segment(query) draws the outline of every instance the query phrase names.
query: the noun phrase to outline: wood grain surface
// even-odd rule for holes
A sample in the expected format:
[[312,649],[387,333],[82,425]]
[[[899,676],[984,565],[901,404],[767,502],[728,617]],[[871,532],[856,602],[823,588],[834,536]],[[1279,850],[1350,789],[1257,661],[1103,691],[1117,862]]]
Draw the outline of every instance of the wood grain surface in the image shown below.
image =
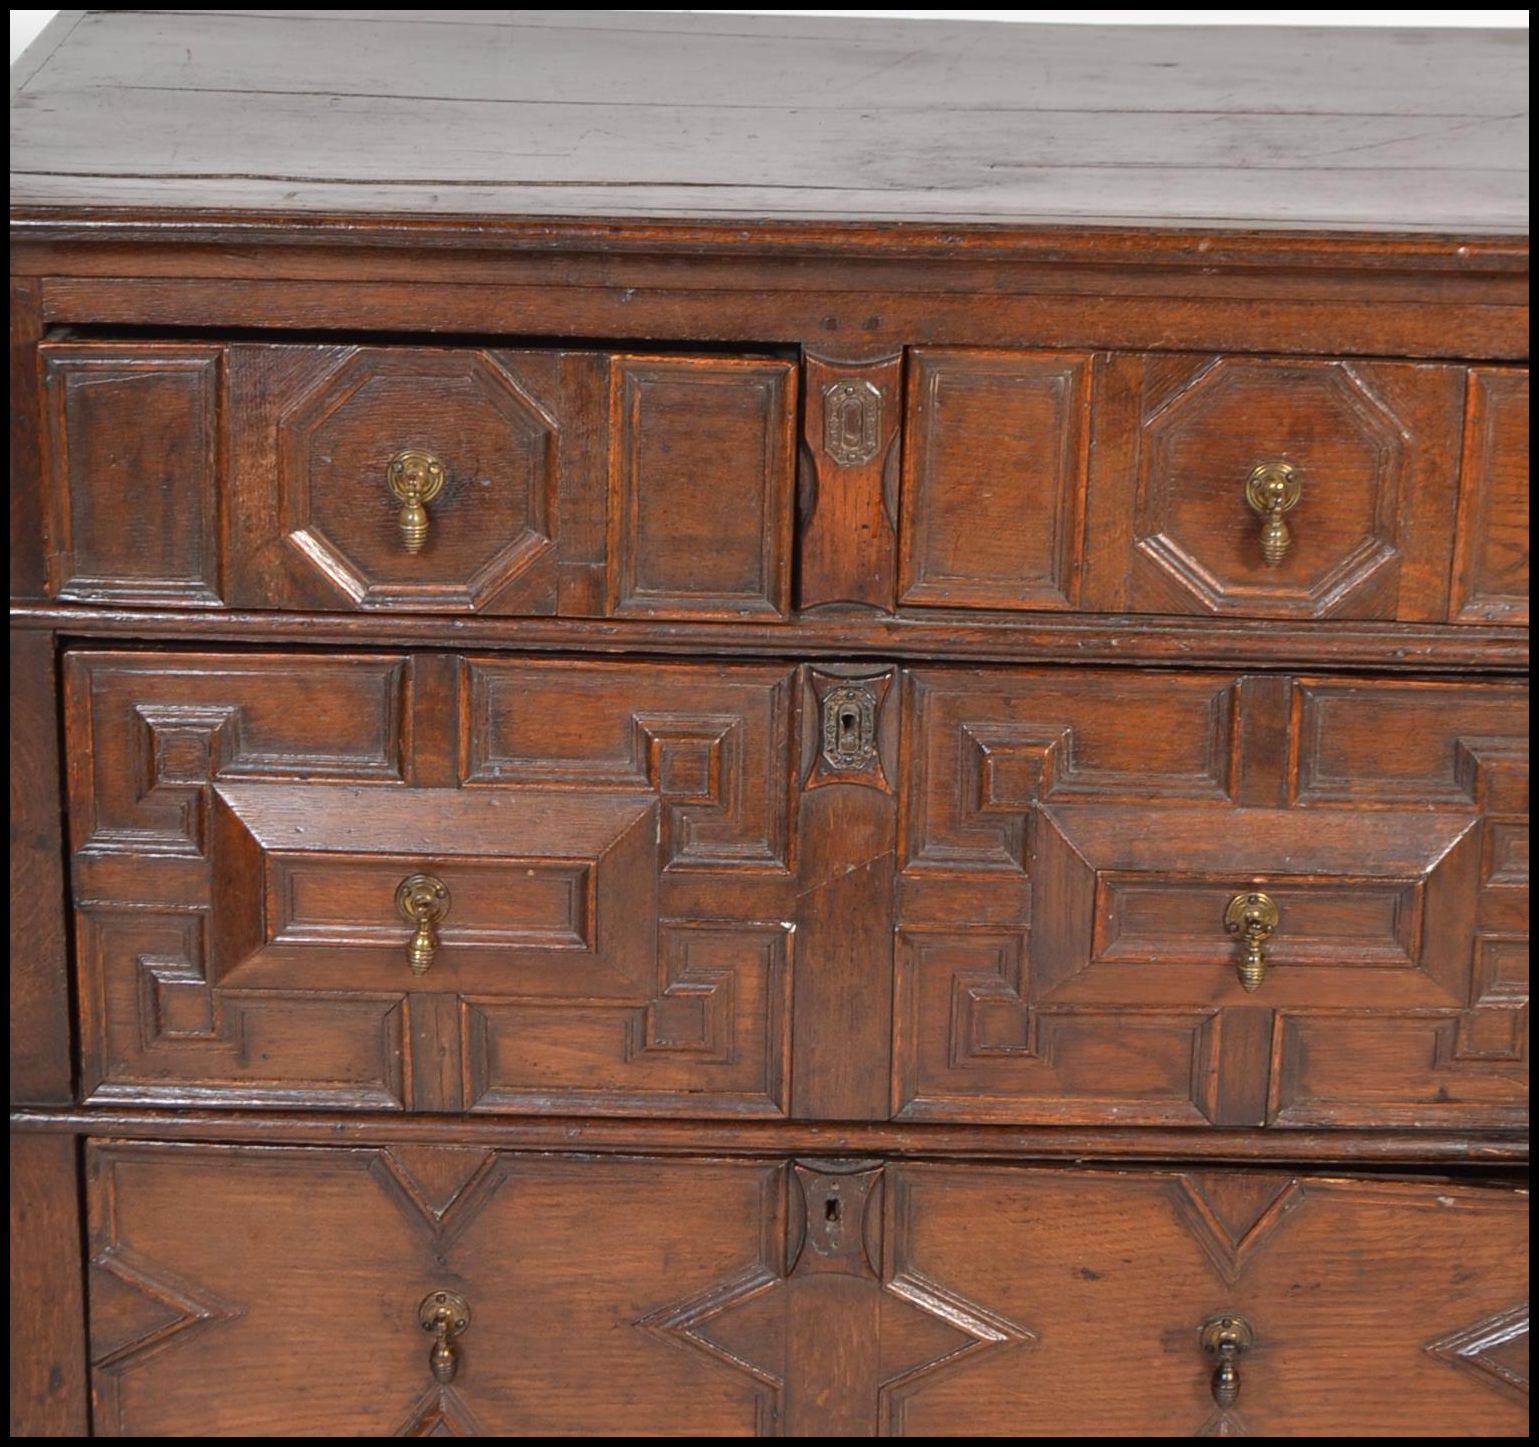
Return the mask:
[[87,1356],[84,1282],[80,1272],[83,1237],[80,1191],[78,1141],[64,1134],[48,1137],[13,1131],[10,1142],[10,1303],[12,1324],[10,1364],[10,1428],[12,1437],[82,1437],[88,1435]]
[[[1505,1434],[1522,1429],[1521,1371],[1512,1336],[1523,1307],[1524,1199],[1510,1190],[1260,1173],[1050,1170],[829,1159],[793,1162],[525,1155],[449,1146],[263,1149],[101,1141],[89,1146],[92,1378],[99,1435],[332,1435],[953,1435],[1130,1435]],[[1241,1360],[1239,1405],[1214,1405],[1198,1332],[1215,1310],[1243,1316],[1256,1342]],[[455,1291],[469,1307],[449,1382],[434,1379],[416,1309],[434,1291]],[[1115,1372],[1106,1363],[1108,1337],[1120,1344]]]
[[[535,661],[396,654],[151,654],[75,649],[66,656],[72,869],[81,965],[84,1095],[95,1103],[157,1103],[818,1118],[882,1118],[882,1079],[891,1061],[891,1112],[906,1118],[1072,1124],[1519,1127],[1526,1049],[1526,688],[1508,683],[928,667],[876,674],[744,664]],[[445,882],[452,902],[430,972],[409,971],[395,885],[424,871]],[[1232,895],[1263,888],[1282,910],[1264,981],[1247,992],[1222,917]],[[869,697],[876,758],[864,772],[829,758],[823,699]]]
[[1516,31],[962,25],[914,21],[540,12],[379,12],[177,12],[84,12],[13,101],[13,203],[36,207],[467,215],[808,218],[966,223],[1034,221],[1492,234],[1525,232],[1526,34]]
[[64,817],[58,725],[57,639],[50,632],[13,632],[10,642],[10,891],[10,1100],[30,1104],[63,1104],[74,1098],[73,1014],[67,892],[63,851]]
[[1528,1159],[1525,1133],[1510,1130],[1445,1132],[1430,1128],[1364,1131],[1347,1128],[1287,1131],[1105,1126],[1020,1126],[896,1121],[834,1122],[632,1119],[554,1115],[448,1116],[428,1112],[310,1111],[256,1112],[237,1108],[23,1107],[12,1112],[12,1129],[19,1133],[94,1135],[127,1139],[306,1144],[435,1143],[521,1149],[614,1153],[863,1156],[1040,1161],[1156,1162],[1186,1159],[1230,1164],[1349,1162],[1401,1172],[1416,1166],[1490,1173],[1507,1172]]
[[[1524,827],[1509,811],[1527,808],[1526,689],[1338,679],[916,668],[907,674],[894,1041],[894,1110],[904,1117],[981,1120],[1105,1120],[1234,1125],[1430,1125],[1441,1112],[1492,1125],[1525,1121],[1523,972],[1526,946]],[[1234,941],[1218,925],[1230,897],[1252,888],[1267,891],[1282,911],[1265,979],[1251,992],[1236,977]]]
[[[794,560],[802,606],[1016,613],[1047,611],[1465,623],[1522,620],[1527,581],[1522,525],[1526,509],[1526,370],[1269,357],[913,348],[873,368],[767,357],[618,354],[598,349],[101,342],[40,346],[48,467],[43,540],[47,594],[57,600],[202,608],[221,606],[748,621],[789,617]],[[443,478],[416,548],[405,545],[388,470],[409,451],[435,459]],[[1266,466],[1287,467],[1298,486],[1283,556],[1268,558],[1246,480]],[[852,453],[830,431],[830,398],[844,398],[843,424],[871,430]],[[796,402],[806,372],[800,504],[794,505]],[[1460,588],[1493,591],[1491,602],[1448,601],[1456,546]]]

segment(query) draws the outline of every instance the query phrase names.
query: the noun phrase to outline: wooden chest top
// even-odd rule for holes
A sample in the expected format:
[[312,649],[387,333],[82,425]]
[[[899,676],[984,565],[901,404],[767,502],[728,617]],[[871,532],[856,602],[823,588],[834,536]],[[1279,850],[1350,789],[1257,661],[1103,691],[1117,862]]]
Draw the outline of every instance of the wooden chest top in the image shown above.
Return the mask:
[[22,78],[12,104],[12,204],[30,217],[59,212],[447,218],[714,221],[704,234],[719,245],[742,241],[744,224],[805,234],[808,223],[955,248],[959,237],[939,227],[1087,227],[1440,236],[1464,242],[1527,235],[1527,32],[1211,27],[1020,26],[768,16],[546,11],[185,11],[68,11]]

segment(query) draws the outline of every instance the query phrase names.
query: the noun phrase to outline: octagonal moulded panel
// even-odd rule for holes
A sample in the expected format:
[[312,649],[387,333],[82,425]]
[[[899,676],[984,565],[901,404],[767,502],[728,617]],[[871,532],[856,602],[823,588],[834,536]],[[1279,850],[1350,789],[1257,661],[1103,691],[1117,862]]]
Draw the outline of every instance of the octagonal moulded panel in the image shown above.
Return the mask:
[[[481,609],[553,546],[558,423],[510,357],[477,350],[357,348],[299,394],[277,415],[280,524],[284,537],[326,581],[358,606],[461,611]],[[409,550],[399,520],[402,503],[386,481],[392,459],[408,449],[429,454],[443,464],[442,488],[427,504],[427,536],[418,551]]]
[[[1442,621],[1447,613],[1465,386],[1465,369],[1440,364],[1276,358],[1106,354],[1096,359],[1081,606],[1091,611],[1242,616],[1296,620],[1322,618]],[[1284,517],[1292,540],[1280,557],[1263,550],[1263,520],[1247,499],[1247,483],[1256,468],[1285,463],[1300,487],[1299,501]]]
[[[1222,358],[1167,395],[1145,421],[1137,523],[1138,571],[1153,569],[1213,612],[1273,611],[1310,616],[1325,616],[1389,581],[1398,561],[1398,514],[1411,438],[1395,416],[1350,367],[1335,363],[1281,363]],[[1293,540],[1280,562],[1267,563],[1260,544],[1261,520],[1245,499],[1245,483],[1256,465],[1281,461],[1293,467],[1301,485],[1301,501],[1286,518]]]

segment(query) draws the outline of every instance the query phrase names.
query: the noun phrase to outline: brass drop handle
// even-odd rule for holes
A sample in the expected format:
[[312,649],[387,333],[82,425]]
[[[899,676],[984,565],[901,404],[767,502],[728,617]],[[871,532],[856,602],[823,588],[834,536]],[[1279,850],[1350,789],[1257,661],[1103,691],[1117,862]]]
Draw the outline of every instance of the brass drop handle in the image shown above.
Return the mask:
[[467,1302],[459,1294],[441,1290],[430,1293],[419,1305],[419,1321],[423,1329],[435,1337],[429,1356],[429,1363],[433,1376],[439,1383],[447,1385],[454,1380],[459,1366],[459,1358],[454,1342],[469,1326],[471,1315]]
[[407,959],[414,973],[420,975],[426,972],[434,961],[439,943],[434,927],[448,912],[450,901],[448,890],[441,880],[426,874],[415,874],[401,881],[396,892],[396,902],[400,913],[415,927],[407,945]]
[[1210,1380],[1210,1388],[1216,1404],[1223,1409],[1231,1408],[1240,1394],[1239,1359],[1254,1346],[1254,1331],[1245,1319],[1236,1315],[1222,1314],[1208,1319],[1201,1328],[1200,1341],[1204,1352],[1219,1358]]
[[1237,966],[1241,982],[1246,991],[1255,991],[1263,981],[1267,967],[1264,946],[1279,924],[1280,912],[1278,905],[1269,895],[1259,892],[1248,892],[1234,895],[1228,903],[1224,917],[1225,929],[1232,935],[1237,936],[1243,947],[1243,954]]
[[1262,517],[1261,548],[1264,560],[1270,567],[1279,564],[1291,546],[1292,537],[1283,515],[1297,507],[1301,497],[1301,484],[1296,471],[1290,464],[1275,461],[1260,464],[1252,470],[1245,487],[1245,497],[1250,508]]
[[425,504],[437,496],[445,483],[445,465],[431,453],[408,448],[396,454],[387,465],[387,482],[390,489],[402,503],[397,522],[406,551],[413,554],[421,551],[427,540],[429,519]]

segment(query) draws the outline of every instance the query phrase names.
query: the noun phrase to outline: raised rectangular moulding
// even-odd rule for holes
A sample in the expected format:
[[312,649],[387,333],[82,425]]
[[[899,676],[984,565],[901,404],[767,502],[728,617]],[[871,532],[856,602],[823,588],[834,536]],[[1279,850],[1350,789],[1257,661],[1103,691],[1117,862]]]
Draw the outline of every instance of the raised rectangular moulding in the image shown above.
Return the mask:
[[97,341],[41,346],[49,485],[49,595],[71,601],[178,606],[592,616],[780,618],[789,606],[797,368],[774,357],[623,356],[595,349]]
[[1082,354],[916,349],[909,355],[907,427],[903,482],[899,597],[904,605],[990,609],[1071,609],[1078,604],[1086,475],[1092,357]]
[[894,1110],[903,1118],[1252,1126],[1512,1126],[1526,1120],[1527,962],[1527,692],[1523,686],[1189,674],[923,669],[908,674],[894,1049]]
[[90,1352],[99,1435],[955,1436],[1117,1436],[1522,1435],[1527,1394],[1526,1207],[1520,1191],[1273,1172],[1043,1169],[831,1159],[700,1159],[495,1152],[468,1144],[333,1148],[103,1142],[88,1144]]
[[796,369],[788,363],[729,359],[660,359],[626,355],[613,363],[610,425],[609,612],[621,616],[776,617],[788,610],[797,404]]
[[[62,600],[176,606],[775,621],[791,613],[792,553],[802,550],[802,592],[808,602],[891,606],[894,507],[898,609],[1188,614],[1264,619],[1493,623],[1526,619],[1527,370],[1384,361],[933,348],[909,350],[904,406],[897,407],[897,355],[854,386],[870,412],[829,414],[851,434],[830,439],[824,384],[807,461],[818,477],[796,532],[798,362],[767,356],[636,355],[577,348],[71,342],[41,347],[48,483],[47,591]],[[901,483],[891,498],[885,468],[901,454]],[[853,531],[848,559],[829,528]]]
[[71,602],[213,608],[222,602],[219,476],[223,453],[220,417],[222,347],[172,344],[138,347],[60,344],[42,349],[41,370],[44,415],[46,588],[51,596]]
[[1451,605],[1453,622],[1527,624],[1529,619],[1529,376],[1527,368],[1482,368],[1471,372],[1463,460],[1463,481]]

